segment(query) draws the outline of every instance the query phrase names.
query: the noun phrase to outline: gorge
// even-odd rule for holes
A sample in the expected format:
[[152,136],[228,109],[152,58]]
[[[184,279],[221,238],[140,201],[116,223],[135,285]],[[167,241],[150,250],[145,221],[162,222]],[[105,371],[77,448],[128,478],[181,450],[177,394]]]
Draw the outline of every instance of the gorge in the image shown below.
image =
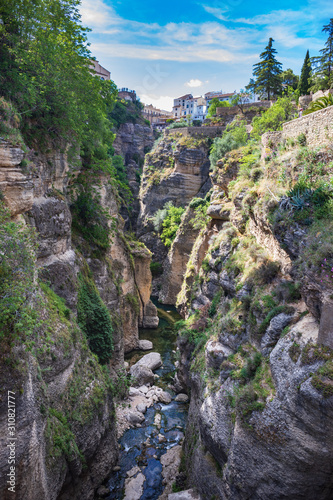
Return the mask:
[[[26,145],[19,129],[20,119],[11,104],[1,98],[0,183],[0,232],[1,314],[0,486],[1,498],[22,500],[177,499],[331,499],[333,495],[333,389],[333,312],[332,106],[281,125],[280,129],[253,136],[252,116],[261,117],[266,109],[239,110],[217,125],[166,129],[158,139],[139,113],[139,104],[126,104],[125,119],[120,124],[110,112],[115,139],[108,144],[113,169],[105,167],[102,152],[92,168],[86,157],[66,146],[40,148]],[[8,394],[15,394],[16,497],[8,488]],[[219,141],[233,146],[218,150]]]

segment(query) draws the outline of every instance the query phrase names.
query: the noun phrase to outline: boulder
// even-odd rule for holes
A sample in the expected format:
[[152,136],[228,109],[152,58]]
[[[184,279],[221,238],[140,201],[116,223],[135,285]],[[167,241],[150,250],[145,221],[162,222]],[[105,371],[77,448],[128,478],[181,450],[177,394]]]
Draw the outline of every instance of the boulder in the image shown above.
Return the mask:
[[144,365],[140,365],[136,364],[131,367],[130,372],[131,376],[133,377],[135,381],[135,385],[140,386],[144,384],[152,384],[154,381],[154,375],[151,369]]
[[205,356],[206,358],[206,363],[208,368],[219,369],[222,363],[229,355],[233,354],[233,351],[219,342],[217,341],[209,341],[206,346]]
[[144,415],[141,412],[137,411],[130,411],[126,416],[126,418],[130,424],[136,425],[137,424],[141,424],[145,419]]
[[138,347],[139,350],[144,350],[144,351],[153,349],[153,343],[151,341],[147,340],[139,340]]
[[175,398],[176,403],[177,402],[180,402],[187,403],[189,399],[188,395],[182,393],[178,394]]
[[167,392],[166,391],[162,391],[157,393],[157,397],[160,402],[165,404],[169,404],[170,403],[172,399],[171,395]]
[[147,410],[147,405],[143,403],[139,403],[136,407],[136,408],[140,413],[145,414]]
[[125,495],[124,500],[138,500],[141,498],[143,491],[143,485],[145,480],[145,476],[140,472],[136,477],[127,478],[125,481]]
[[132,368],[136,366],[145,366],[149,368],[151,370],[155,370],[162,366],[162,361],[161,356],[160,354],[156,352],[152,352],[143,356]]

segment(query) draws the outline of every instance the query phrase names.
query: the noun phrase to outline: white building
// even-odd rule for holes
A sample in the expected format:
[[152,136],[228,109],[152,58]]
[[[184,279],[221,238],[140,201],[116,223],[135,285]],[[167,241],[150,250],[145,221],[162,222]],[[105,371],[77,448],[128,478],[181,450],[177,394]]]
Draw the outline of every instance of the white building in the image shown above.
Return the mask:
[[189,117],[193,120],[199,120],[203,121],[206,116],[206,103],[204,98],[200,96],[195,98],[192,94],[187,94],[174,100],[173,113],[175,120],[183,119]]

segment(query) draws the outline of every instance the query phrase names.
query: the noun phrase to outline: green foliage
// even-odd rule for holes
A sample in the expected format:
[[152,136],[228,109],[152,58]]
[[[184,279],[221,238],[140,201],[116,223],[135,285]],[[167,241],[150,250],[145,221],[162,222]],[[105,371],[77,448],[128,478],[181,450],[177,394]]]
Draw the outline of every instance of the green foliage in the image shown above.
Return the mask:
[[217,161],[224,157],[226,153],[233,150],[245,145],[248,139],[248,137],[246,129],[246,125],[244,121],[235,121],[228,125],[223,133],[222,138],[215,138],[211,149],[210,158],[211,168],[215,168]]
[[307,50],[301,72],[301,76],[298,85],[298,89],[301,96],[308,95],[310,90],[311,78],[311,63],[309,54],[309,50]]
[[[207,214],[207,209],[209,205],[209,201],[207,200],[200,200],[203,202],[199,204],[197,201],[193,204],[195,205],[194,211],[194,215],[193,219],[190,220],[190,223],[194,229],[198,230],[206,226],[210,218]],[[191,204],[193,201],[192,199]]]
[[31,227],[11,220],[9,211],[0,201],[0,323],[0,340],[13,334],[32,335],[36,330],[40,321],[37,309],[34,309],[34,298],[36,294],[35,269],[36,269],[35,258],[35,253],[37,249],[37,240],[35,232]]
[[168,129],[172,129],[181,128],[189,126],[188,121],[182,118],[179,122],[174,122],[170,124],[167,128]]
[[280,76],[282,85],[284,89],[286,89],[290,87],[294,90],[296,90],[298,86],[299,80],[299,76],[294,74],[292,69],[288,68],[288,69],[282,72]]
[[229,102],[227,101],[221,101],[216,97],[215,99],[214,97],[210,103],[207,114],[208,119],[209,118],[216,115],[216,108],[219,107],[229,107],[231,106]]
[[70,319],[70,311],[65,304],[65,300],[57,295],[46,283],[40,282],[40,287],[43,292],[47,296],[48,300],[49,307],[53,307],[58,311],[59,315],[68,320]]
[[46,436],[50,444],[49,454],[54,458],[63,455],[69,460],[73,460],[75,458],[80,458],[82,462],[84,460],[83,456],[79,450],[73,433],[66,417],[59,411],[53,408],[50,408],[46,429]]
[[78,322],[82,330],[85,334],[88,340],[91,351],[98,356],[100,363],[104,364],[108,362],[112,356],[113,348],[112,334],[113,332],[111,317],[107,308],[103,302],[95,285],[91,278],[80,274],[79,279],[78,306],[77,304],[78,318]]
[[327,398],[333,396],[333,361],[330,360],[317,370],[316,374],[313,376],[311,382],[314,387],[322,394],[324,398]]
[[116,373],[116,377],[113,383],[113,395],[118,399],[123,399],[127,398],[129,390],[130,387],[132,382],[132,378],[129,374],[125,369],[119,369]]
[[268,109],[260,116],[255,116],[252,121],[253,131],[252,129],[251,136],[258,140],[262,134],[268,131],[274,131],[282,129],[282,124],[287,121],[293,118],[295,114],[294,106],[290,97],[282,97],[277,100],[275,104]]
[[70,208],[72,208],[73,218],[72,227],[79,232],[88,243],[95,245],[101,250],[106,251],[110,245],[110,240],[111,230],[108,223],[109,216],[107,211],[102,208],[98,194],[94,194],[90,189],[85,189],[80,192]]
[[273,96],[280,95],[281,91],[281,82],[282,64],[276,60],[275,54],[278,52],[272,46],[274,41],[271,37],[265,49],[260,55],[261,62],[255,64],[254,67],[253,74],[256,79],[253,85],[253,90],[263,96],[270,100]]
[[162,225],[163,229],[161,234],[161,238],[164,243],[167,247],[170,247],[172,243],[176,236],[177,231],[179,227],[183,213],[185,212],[185,208],[181,207],[170,206],[168,210],[167,215],[163,221]]
[[0,12],[1,23],[0,40],[0,92],[3,97],[14,104],[21,118],[21,128],[25,139],[29,146],[37,145],[47,149],[51,143],[61,146],[68,142],[75,146],[76,151],[81,148],[90,157],[103,148],[103,144],[113,137],[106,116],[107,109],[112,107],[116,93],[116,88],[113,82],[101,80],[90,74],[89,66],[91,57],[87,42],[87,29],[80,25],[79,0],[38,0],[31,2],[24,0],[10,0],[1,3]]
[[280,306],[275,306],[267,315],[261,323],[258,330],[259,335],[263,335],[268,327],[272,319],[279,314],[283,313],[288,314],[290,314],[294,312],[294,308],[290,306],[284,305],[278,305]]
[[124,298],[127,303],[131,305],[136,314],[139,314],[140,310],[140,306],[139,301],[138,294],[131,293],[127,293]]
[[333,105],[333,96],[332,94],[328,94],[328,96],[324,96],[312,102],[311,103],[307,109],[303,112],[303,115],[307,115],[319,110],[324,109],[328,107]]
[[311,61],[313,69],[313,73],[315,80],[312,90],[327,89],[332,88],[333,82],[333,18],[331,18],[329,24],[324,26],[322,30],[323,32],[329,34],[326,42],[324,48],[320,50],[321,55],[316,57],[311,58]]
[[162,224],[166,217],[167,217],[168,211],[172,206],[172,201],[165,203],[164,207],[162,209],[158,209],[152,219],[153,225],[156,232],[160,232],[162,228]]
[[127,175],[126,168],[124,165],[124,161],[122,156],[118,155],[114,155],[112,158],[112,164],[115,170],[115,177],[117,181],[119,194],[127,206],[133,202],[133,196],[129,186],[128,176]]
[[217,311],[218,306],[221,300],[222,294],[223,296],[223,292],[222,290],[216,294],[213,299],[210,306],[208,311],[209,317],[213,318],[215,315]]
[[232,372],[233,378],[240,380],[240,385],[234,389],[234,393],[229,395],[229,401],[231,408],[235,409],[236,413],[244,425],[250,426],[250,419],[254,411],[262,411],[265,407],[268,396],[273,396],[275,392],[274,385],[271,376],[268,359],[262,358],[261,354],[256,352],[244,362],[242,368],[236,372]]
[[161,263],[159,262],[151,262],[150,265],[150,269],[153,277],[155,277],[160,276],[163,272],[163,267]]
[[137,123],[142,117],[141,110],[142,112],[142,105],[139,101],[135,101],[135,103],[118,98],[115,103],[113,109],[109,113],[109,118],[113,126],[118,130],[122,124],[127,123]]

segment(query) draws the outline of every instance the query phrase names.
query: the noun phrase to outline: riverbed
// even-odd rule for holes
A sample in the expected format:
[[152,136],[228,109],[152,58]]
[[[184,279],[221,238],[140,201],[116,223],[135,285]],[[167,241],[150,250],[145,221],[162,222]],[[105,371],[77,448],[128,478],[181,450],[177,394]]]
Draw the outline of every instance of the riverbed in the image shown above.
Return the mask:
[[[143,490],[136,500],[158,500],[164,489],[162,471],[161,457],[171,448],[177,446],[182,441],[185,429],[188,405],[174,400],[175,394],[170,388],[175,371],[176,330],[173,325],[180,317],[174,308],[157,304],[160,321],[157,329],[141,329],[139,333],[141,339],[150,340],[153,344],[153,350],[148,352],[160,352],[164,364],[155,373],[160,377],[155,380],[155,385],[167,390],[172,396],[172,401],[168,404],[156,403],[145,412],[145,420],[140,427],[128,429],[119,440],[120,452],[118,465],[120,469],[112,474],[107,484],[111,494],[105,498],[109,500],[133,499],[125,495],[125,481],[130,475],[141,479],[137,481]],[[140,359],[147,351],[135,351],[126,356],[126,360],[131,365]],[[160,421],[160,425],[155,423]]]

